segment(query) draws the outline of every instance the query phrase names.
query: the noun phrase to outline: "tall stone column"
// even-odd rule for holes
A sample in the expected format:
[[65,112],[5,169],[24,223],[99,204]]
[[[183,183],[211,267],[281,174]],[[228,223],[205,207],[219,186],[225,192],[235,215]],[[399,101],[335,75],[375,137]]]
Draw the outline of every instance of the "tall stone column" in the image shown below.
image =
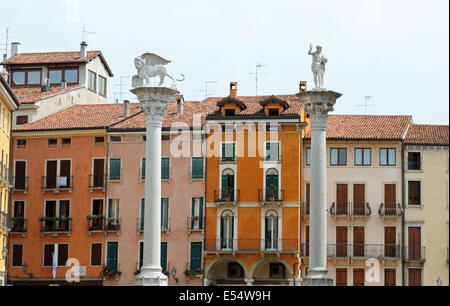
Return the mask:
[[321,88],[317,88],[310,91],[300,92],[298,95],[301,101],[305,104],[305,108],[310,117],[311,141],[310,208],[310,238],[309,265],[308,274],[303,281],[303,286],[332,286],[333,282],[332,278],[328,276],[327,263],[327,180],[326,166],[327,164],[326,133],[328,118],[328,112],[333,111],[333,107],[337,100],[342,94]]
[[145,204],[144,227],[144,243],[143,264],[140,274],[136,276],[136,280],[135,284],[141,286],[168,286],[168,277],[163,274],[160,262],[161,248],[161,137],[162,119],[168,106],[168,101],[175,101],[176,97],[179,93],[176,89],[165,87],[139,87],[131,90],[137,97],[145,114],[146,120],[146,153]]

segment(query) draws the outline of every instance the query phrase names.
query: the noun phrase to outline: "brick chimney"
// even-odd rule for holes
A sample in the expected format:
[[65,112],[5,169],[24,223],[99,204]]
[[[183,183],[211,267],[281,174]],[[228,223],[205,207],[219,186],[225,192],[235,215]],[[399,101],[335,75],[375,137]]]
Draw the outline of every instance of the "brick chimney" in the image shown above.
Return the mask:
[[184,99],[183,95],[178,95],[177,98],[177,114],[179,114],[183,113],[183,105]]
[[303,92],[307,91],[307,81],[300,81],[299,84],[299,92]]
[[20,54],[20,45],[22,45],[18,42],[12,42],[11,45],[11,57],[16,56],[14,55]]
[[237,82],[230,82],[230,96],[234,98],[237,98]]
[[126,117],[130,115],[130,104],[129,100],[124,100],[124,117]]
[[87,46],[88,46],[86,42],[84,41],[82,41],[80,45],[80,58],[84,58],[87,57]]

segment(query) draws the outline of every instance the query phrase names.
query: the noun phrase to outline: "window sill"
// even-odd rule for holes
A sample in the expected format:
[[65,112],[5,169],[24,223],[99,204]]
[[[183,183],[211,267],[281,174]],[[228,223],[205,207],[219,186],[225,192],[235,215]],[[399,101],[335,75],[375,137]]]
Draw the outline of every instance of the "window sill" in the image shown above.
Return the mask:
[[423,172],[422,168],[421,170],[412,170],[408,169],[404,172],[409,173],[423,173]]
[[423,209],[424,207],[424,205],[422,204],[407,204],[406,208],[409,209],[407,208],[412,208]]

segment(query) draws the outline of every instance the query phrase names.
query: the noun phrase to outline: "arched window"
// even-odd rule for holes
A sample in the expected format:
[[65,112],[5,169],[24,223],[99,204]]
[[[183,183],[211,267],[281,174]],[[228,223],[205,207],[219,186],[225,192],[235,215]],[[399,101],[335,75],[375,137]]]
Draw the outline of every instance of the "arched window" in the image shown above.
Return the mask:
[[226,210],[222,212],[221,216],[220,229],[221,245],[221,249],[224,249],[231,250],[233,245],[234,225],[234,217],[233,212],[229,210]]
[[234,201],[234,193],[235,195],[234,188],[234,173],[232,169],[225,169],[222,173],[222,178],[221,195],[221,199],[225,201]]
[[277,249],[278,247],[278,216],[277,212],[273,210],[269,210],[266,214],[265,219],[265,248],[268,249]]
[[271,168],[267,170],[266,175],[266,190],[265,195],[266,201],[275,201],[279,200],[279,175],[277,169],[273,168]]

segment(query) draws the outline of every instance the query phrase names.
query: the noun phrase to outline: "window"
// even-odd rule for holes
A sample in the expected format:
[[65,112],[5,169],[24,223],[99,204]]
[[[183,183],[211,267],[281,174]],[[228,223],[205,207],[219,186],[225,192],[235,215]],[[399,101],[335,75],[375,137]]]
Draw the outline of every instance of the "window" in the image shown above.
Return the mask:
[[267,142],[266,145],[266,156],[265,160],[268,161],[280,161],[280,152],[279,147],[280,149],[280,145],[279,143]]
[[108,210],[107,221],[108,229],[113,230],[117,230],[120,223],[120,203],[119,199],[109,199],[108,202]]
[[145,143],[146,139],[146,135],[143,135],[142,137],[142,141],[144,141]]
[[68,244],[45,244],[44,247],[44,266],[52,266],[53,264],[53,258],[54,254],[56,256],[57,266],[62,267],[66,266],[66,263],[68,259]]
[[307,148],[306,151],[306,165],[309,166],[311,165],[311,148]]
[[13,203],[13,214],[12,227],[11,231],[14,232],[25,232],[25,201],[19,200],[15,200]]
[[226,250],[231,250],[233,246],[234,226],[234,218],[233,213],[229,210],[227,210],[222,213],[221,218],[220,229],[222,230],[220,231],[221,237],[221,249]]
[[347,269],[345,268],[337,268],[336,271],[336,286],[347,286]]
[[285,268],[283,264],[277,263],[271,263],[270,266],[270,278],[284,278],[285,276]]
[[105,138],[102,136],[98,136],[100,137],[94,137],[94,144],[95,146],[99,145],[103,146],[104,144]]
[[278,248],[278,217],[276,212],[272,210],[268,212],[267,211],[265,218],[265,249],[268,250],[274,250]]
[[110,141],[113,142],[121,142],[122,140],[122,136],[110,136]]
[[421,170],[421,153],[419,152],[408,152],[407,161],[408,162],[407,166],[408,170]]
[[171,139],[171,135],[169,134],[164,134],[161,136],[161,140],[164,141],[170,141]]
[[335,166],[345,166],[347,163],[347,149],[345,148],[332,148],[331,150],[330,161],[330,165]]
[[228,266],[228,278],[242,278],[244,277],[244,273],[243,269],[240,264],[236,263],[229,263]]
[[22,149],[26,148],[27,144],[27,141],[24,139],[19,139],[16,141],[17,147],[18,149]]
[[161,179],[166,180],[170,179],[170,158],[168,157],[163,157],[161,160]]
[[64,75],[63,80],[64,80],[68,83],[78,83],[78,69],[65,69],[64,71]]
[[59,84],[65,81],[70,84],[74,84],[78,83],[78,68],[58,68],[56,69],[49,69],[49,75],[50,83],[53,84]]
[[71,138],[62,138],[61,143],[61,147],[71,147]]
[[192,230],[196,230],[203,229],[203,200],[202,196],[197,198],[192,198],[191,212],[191,216],[190,229]]
[[194,179],[203,179],[203,157],[192,157],[192,169],[191,178]]
[[13,71],[12,74],[12,85],[40,85],[41,83],[41,71],[39,70],[31,70],[27,71]]
[[169,228],[169,199],[165,198],[162,198],[161,201],[161,230],[168,230]]
[[22,266],[23,262],[23,245],[14,244],[12,250],[12,266],[17,267],[18,267]]
[[353,286],[364,286],[365,284],[365,280],[364,282],[365,276],[365,269],[363,268],[354,268],[353,271]]
[[91,266],[101,266],[102,262],[102,244],[100,243],[94,243],[92,244],[91,245]]
[[[166,271],[167,269],[167,246],[168,246],[167,242],[161,242],[161,252],[160,263],[163,271]],[[139,264],[139,269],[141,269],[143,264],[144,247],[144,243],[145,242],[141,241],[139,243],[139,259],[138,266]]]
[[191,242],[190,247],[190,270],[193,271],[197,269],[201,269],[202,257],[202,242]]
[[99,76],[99,91],[98,93],[103,96],[106,97],[107,94],[106,89],[107,91],[106,84],[106,78],[103,77],[99,75],[98,78]]
[[46,166],[45,187],[46,189],[61,188],[71,188],[71,160],[46,160]]
[[57,148],[57,139],[48,139],[48,148]]
[[381,149],[380,150],[380,156],[379,165],[382,166],[395,166],[396,164],[396,149],[394,148],[383,148]]
[[121,178],[121,159],[119,158],[111,158],[110,161],[110,180],[120,180]]
[[96,73],[90,70],[88,72],[88,89],[96,92]]
[[355,151],[354,162],[355,166],[370,166],[371,164],[371,149],[369,148],[356,148]]
[[225,109],[225,116],[235,116],[235,109]]
[[117,271],[118,269],[118,242],[107,242],[107,249],[106,268],[110,271]]
[[396,286],[396,269],[385,269],[384,272],[384,285],[387,286]]
[[63,78],[62,74],[62,70],[49,70],[49,74],[50,84],[58,84],[62,82]]
[[28,116],[26,115],[20,115],[22,116],[17,116],[16,119],[16,125],[20,125],[28,123]]
[[26,190],[26,161],[15,161],[14,172],[14,189],[17,190]]
[[140,212],[139,229],[139,230],[143,231],[144,229],[144,225],[145,225],[144,221],[145,215],[145,198],[141,198]]
[[141,177],[140,175],[141,180],[145,180],[146,163],[146,158],[144,157],[142,157],[141,160]]
[[222,151],[221,160],[224,161],[235,161],[235,143],[222,143]]
[[139,260],[138,265],[140,270],[141,269],[143,264],[143,259],[144,247],[144,243],[145,242],[141,241],[139,243]]
[[419,181],[408,181],[408,205],[420,205],[421,203],[421,182]]
[[278,116],[279,114],[279,109],[277,108],[272,108],[268,109],[268,112],[269,116]]

